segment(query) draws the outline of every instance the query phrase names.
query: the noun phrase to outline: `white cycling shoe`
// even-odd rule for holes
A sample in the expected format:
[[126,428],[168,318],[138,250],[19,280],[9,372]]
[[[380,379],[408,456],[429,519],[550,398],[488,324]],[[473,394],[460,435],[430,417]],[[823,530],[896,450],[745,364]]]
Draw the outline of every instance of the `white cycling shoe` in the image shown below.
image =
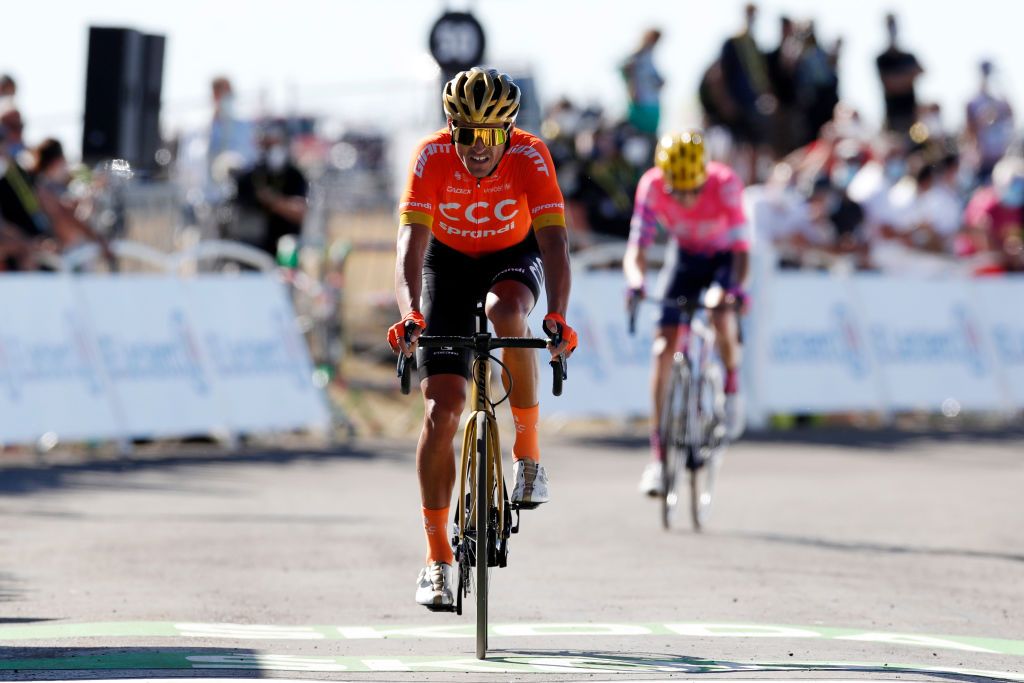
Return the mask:
[[515,482],[510,501],[525,509],[531,509],[549,501],[548,483],[544,466],[529,459],[515,459],[514,464],[513,477]]
[[446,563],[436,562],[431,562],[419,572],[415,599],[417,603],[424,606],[433,611],[448,611],[454,608],[454,600],[452,586],[453,582],[452,575],[452,566]]
[[650,461],[644,468],[638,488],[641,493],[652,497],[662,496],[664,492],[664,484],[663,477],[664,463],[661,461]]
[[738,439],[743,433],[745,429],[745,409],[743,397],[737,393],[725,395],[725,419],[726,433],[729,440],[734,441]]

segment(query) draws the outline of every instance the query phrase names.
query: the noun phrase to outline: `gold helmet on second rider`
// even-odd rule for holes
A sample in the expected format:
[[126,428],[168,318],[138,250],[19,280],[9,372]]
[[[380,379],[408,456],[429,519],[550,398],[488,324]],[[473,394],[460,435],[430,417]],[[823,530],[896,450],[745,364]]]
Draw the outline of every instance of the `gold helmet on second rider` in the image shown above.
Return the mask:
[[655,153],[655,165],[663,171],[666,183],[674,190],[685,191],[695,190],[703,185],[707,178],[704,143],[702,134],[694,129],[686,132],[663,135],[659,141]]

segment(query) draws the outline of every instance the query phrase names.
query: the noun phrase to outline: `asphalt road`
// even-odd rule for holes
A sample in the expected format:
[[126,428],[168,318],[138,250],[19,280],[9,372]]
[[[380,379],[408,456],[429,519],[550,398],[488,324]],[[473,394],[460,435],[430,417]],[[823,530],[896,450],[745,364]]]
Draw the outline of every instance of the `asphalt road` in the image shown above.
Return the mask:
[[714,516],[705,534],[660,529],[656,504],[634,492],[646,450],[642,440],[544,438],[553,502],[523,515],[521,535],[513,537],[509,567],[494,574],[491,609],[493,657],[482,665],[473,658],[473,617],[432,614],[413,604],[414,580],[424,553],[411,442],[362,442],[330,452],[280,451],[144,454],[128,462],[62,459],[44,466],[12,460],[0,463],[0,679],[92,677],[255,676],[347,680],[633,680],[699,678],[981,680],[991,677],[1024,680],[1024,433],[967,435],[815,432],[800,436],[750,439],[733,446],[723,467]]

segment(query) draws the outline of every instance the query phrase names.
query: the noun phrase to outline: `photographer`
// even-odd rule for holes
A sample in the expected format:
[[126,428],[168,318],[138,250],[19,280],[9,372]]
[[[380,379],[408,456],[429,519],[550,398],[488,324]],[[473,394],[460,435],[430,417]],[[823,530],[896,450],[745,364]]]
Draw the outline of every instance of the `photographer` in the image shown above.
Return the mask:
[[276,255],[278,240],[285,235],[299,236],[306,211],[308,183],[302,172],[291,162],[285,127],[282,122],[272,122],[264,127],[259,135],[260,160],[253,168],[239,177],[237,185],[237,199],[239,208],[252,214],[259,224],[252,239],[254,245],[262,249],[272,256]]

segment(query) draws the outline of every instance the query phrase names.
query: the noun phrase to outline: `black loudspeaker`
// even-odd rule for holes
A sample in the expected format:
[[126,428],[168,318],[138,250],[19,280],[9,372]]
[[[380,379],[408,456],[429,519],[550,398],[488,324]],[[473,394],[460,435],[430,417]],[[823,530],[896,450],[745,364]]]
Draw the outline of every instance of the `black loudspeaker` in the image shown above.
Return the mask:
[[143,38],[142,101],[141,119],[139,129],[139,150],[140,158],[139,165],[145,169],[151,169],[157,166],[156,154],[161,145],[161,141],[159,121],[160,117],[163,68],[165,43],[165,36],[145,34]]
[[82,160],[90,164],[114,158],[125,159],[135,167],[149,169],[155,166],[155,153],[159,143],[159,117],[163,66],[164,36],[145,35],[133,29],[90,27],[86,82],[86,97],[82,144]]

